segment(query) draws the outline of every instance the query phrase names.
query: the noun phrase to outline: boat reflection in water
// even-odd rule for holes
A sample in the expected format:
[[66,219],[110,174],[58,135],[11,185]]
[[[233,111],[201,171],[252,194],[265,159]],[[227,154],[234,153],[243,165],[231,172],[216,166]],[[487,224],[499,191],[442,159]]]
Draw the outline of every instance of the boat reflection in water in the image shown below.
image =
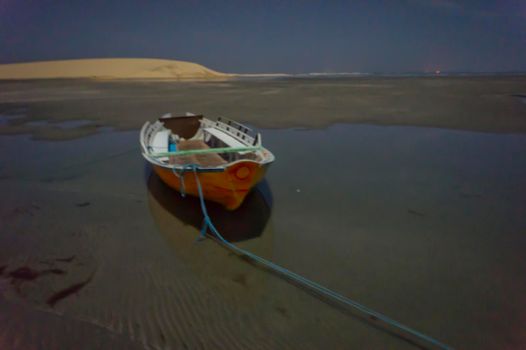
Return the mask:
[[[152,216],[159,231],[168,242],[179,260],[190,268],[197,277],[207,285],[211,284],[215,292],[234,298],[239,302],[253,302],[263,295],[268,276],[266,272],[251,265],[214,240],[208,238],[197,242],[203,222],[203,216],[199,199],[191,196],[182,197],[180,193],[166,186],[159,177],[152,173],[148,179],[148,203]],[[267,182],[264,180],[249,193],[241,206],[236,211],[229,211],[219,204],[207,201],[206,206],[213,223],[224,238],[242,248],[268,259],[272,258],[273,241],[271,225],[267,225],[272,210],[272,196]]]

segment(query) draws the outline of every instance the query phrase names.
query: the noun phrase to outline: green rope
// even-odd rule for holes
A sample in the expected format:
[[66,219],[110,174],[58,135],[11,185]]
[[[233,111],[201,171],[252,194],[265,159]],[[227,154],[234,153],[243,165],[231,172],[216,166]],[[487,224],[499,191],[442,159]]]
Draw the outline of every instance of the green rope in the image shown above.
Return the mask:
[[258,151],[262,149],[262,147],[225,147],[221,148],[197,149],[187,150],[183,150],[171,152],[167,152],[151,153],[150,156],[157,158],[162,157],[177,156],[181,156],[198,154],[221,153],[225,153],[248,152],[253,152]]

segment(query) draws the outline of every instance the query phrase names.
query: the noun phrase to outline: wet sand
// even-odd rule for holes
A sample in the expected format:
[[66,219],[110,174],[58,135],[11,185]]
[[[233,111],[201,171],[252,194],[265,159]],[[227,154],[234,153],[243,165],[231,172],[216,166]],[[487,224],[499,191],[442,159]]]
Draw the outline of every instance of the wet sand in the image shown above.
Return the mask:
[[[101,126],[125,130],[139,128],[146,119],[154,119],[168,112],[183,114],[188,111],[213,116],[225,116],[260,127],[271,128],[305,127],[310,128],[326,127],[335,123],[352,123],[382,125],[407,125],[502,133],[526,133],[526,105],[523,97],[526,93],[526,76],[480,76],[473,77],[365,77],[324,79],[312,78],[241,79],[218,82],[183,83],[179,82],[146,80],[138,81],[51,80],[43,81],[0,81],[0,113],[3,119],[24,115],[0,124],[0,134],[31,133],[37,138],[46,139],[74,138],[96,133]],[[62,130],[52,123],[72,119],[88,119],[92,123],[76,129]],[[52,121],[49,126],[37,128],[27,123],[40,120]]]
[[[132,128],[146,119],[132,119],[127,127],[112,120],[101,122],[63,89],[65,110],[60,112],[60,94],[50,87],[33,95],[57,94],[54,101],[19,104],[17,113],[4,114],[0,126],[4,131],[20,125],[28,134],[0,136],[0,223],[0,349],[51,348],[176,349],[271,349],[368,348],[411,349],[415,346],[234,255],[210,239],[197,242],[201,221],[197,199],[185,198],[164,186],[140,157],[137,130],[115,131],[108,126]],[[496,122],[491,133],[416,127],[334,124],[324,129],[282,128],[277,117],[271,129],[262,130],[265,145],[278,156],[265,181],[237,212],[231,213],[209,203],[210,211],[221,232],[239,245],[358,301],[405,324],[460,349],[524,348],[525,344],[526,287],[524,250],[526,246],[526,137],[520,127],[502,134],[505,123]],[[42,103],[58,113],[47,120],[36,106]],[[257,83],[240,81],[238,86],[249,85],[247,99],[253,98]],[[190,91],[209,91],[212,85],[189,85]],[[257,115],[258,107],[246,104],[247,116]],[[150,98],[152,109],[164,107],[166,95],[157,104]],[[334,84],[355,84],[330,80],[325,83],[338,91]],[[314,116],[307,106],[295,113]],[[284,80],[264,83],[287,86]],[[175,96],[186,93],[177,84]],[[512,90],[510,81],[498,83]],[[319,126],[330,122],[318,117]],[[429,113],[444,106],[430,106]],[[58,142],[41,140],[69,138]],[[57,133],[49,138],[46,129]],[[136,94],[144,88],[140,82]]]
[[[40,142],[11,136],[0,139],[9,165],[2,171],[2,244],[0,249],[2,298],[16,312],[18,303],[34,311],[21,315],[31,320],[38,314],[50,314],[62,318],[62,323],[78,322],[103,329],[110,338],[123,338],[146,348],[261,348],[266,349],[303,347],[315,349],[325,344],[346,344],[350,335],[341,327],[349,318],[291,285],[241,260],[211,240],[196,242],[198,235],[195,210],[196,201],[178,199],[179,194],[162,187],[157,178],[152,178],[137,150],[136,131],[122,134],[108,133],[68,142]],[[269,215],[272,201],[259,194],[248,199],[241,211],[245,216],[235,218],[229,213],[221,220],[221,210],[212,206],[211,210],[222,229],[248,235],[237,239],[239,245],[269,258],[276,258],[275,236]],[[8,348],[27,348],[39,343],[60,343],[60,321],[50,333],[47,324],[32,323],[33,338],[23,338],[24,329],[9,326],[7,317],[2,327],[9,335],[4,338]],[[359,335],[352,342],[366,344],[393,343],[388,335],[379,334],[357,321],[354,327]],[[62,269],[62,274],[42,274],[32,279],[12,278],[12,272],[20,269],[32,270],[37,274],[50,269]],[[90,329],[79,328],[77,339],[80,347],[91,348],[105,339],[90,339]],[[85,282],[82,288],[54,303],[49,300],[58,293]],[[33,158],[29,163],[16,162],[17,157]],[[174,205],[185,205],[179,212]],[[260,232],[253,238],[253,229]],[[80,160],[76,152],[83,152]],[[36,148],[39,156],[33,157]]]
[[164,348],[219,349],[415,348],[410,343],[369,322],[231,254],[211,239],[197,242],[201,221],[198,202],[167,189],[139,156],[137,127],[165,113],[201,112],[212,116],[223,115],[263,128],[263,142],[278,156],[266,179],[238,212],[230,213],[209,203],[212,218],[225,236],[244,247],[459,349],[524,348],[526,304],[524,297],[526,264],[523,255],[526,244],[526,137],[526,77],[422,77],[416,78],[360,77],[349,79],[278,78],[196,83],[157,81],[123,81],[57,80],[0,82],[0,193],[0,349],[59,348],[160,349]]

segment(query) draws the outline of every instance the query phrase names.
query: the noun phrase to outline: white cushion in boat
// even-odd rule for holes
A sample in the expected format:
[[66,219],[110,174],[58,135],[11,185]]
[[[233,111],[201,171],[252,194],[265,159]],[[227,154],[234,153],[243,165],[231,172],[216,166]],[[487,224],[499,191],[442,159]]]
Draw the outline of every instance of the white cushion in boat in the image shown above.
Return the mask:
[[160,152],[168,152],[169,138],[171,131],[169,130],[162,130],[155,134],[154,138],[150,146],[151,146],[152,150],[157,153]]

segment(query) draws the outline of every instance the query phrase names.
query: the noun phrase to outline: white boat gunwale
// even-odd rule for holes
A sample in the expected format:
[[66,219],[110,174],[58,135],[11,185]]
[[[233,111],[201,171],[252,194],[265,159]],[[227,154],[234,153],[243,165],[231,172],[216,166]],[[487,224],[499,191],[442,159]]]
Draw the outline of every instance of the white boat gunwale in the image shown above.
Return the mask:
[[[199,121],[200,125],[195,135],[188,140],[200,139],[204,140],[206,136],[204,133],[209,133],[231,147],[229,143],[234,146],[243,147],[260,147],[259,151],[239,151],[238,154],[255,153],[259,156],[260,160],[244,159],[239,159],[219,165],[211,166],[206,166],[197,164],[197,171],[202,172],[219,172],[223,171],[227,168],[242,162],[249,162],[264,166],[273,162],[275,159],[274,155],[267,149],[262,146],[262,142],[261,134],[255,132],[250,128],[240,123],[220,116],[215,122],[203,116]],[[179,118],[166,114],[153,123],[146,121],[142,127],[140,133],[140,143],[143,157],[149,162],[160,167],[173,170],[183,170],[188,166],[185,164],[172,164],[165,162],[159,158],[154,156],[155,153],[152,148],[151,143],[156,134],[169,129],[164,126],[163,119]],[[192,115],[187,113],[187,117]]]

